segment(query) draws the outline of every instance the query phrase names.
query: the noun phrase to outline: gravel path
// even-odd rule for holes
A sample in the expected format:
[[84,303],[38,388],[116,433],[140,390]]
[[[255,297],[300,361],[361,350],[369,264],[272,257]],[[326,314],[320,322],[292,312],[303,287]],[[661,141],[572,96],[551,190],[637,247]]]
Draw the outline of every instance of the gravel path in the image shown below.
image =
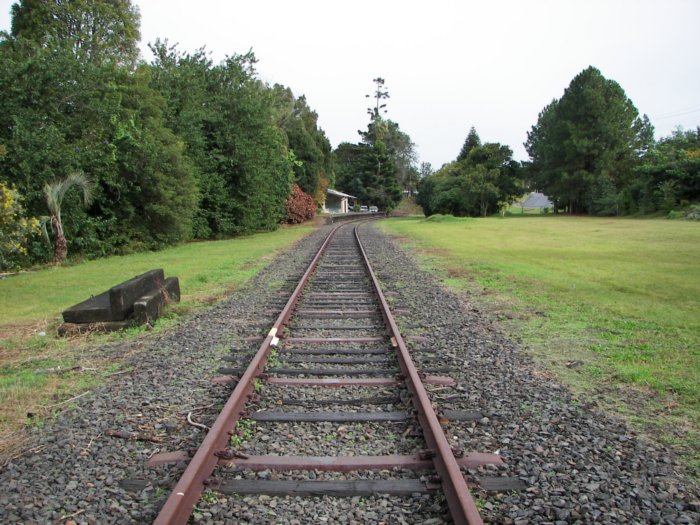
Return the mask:
[[[429,387],[439,408],[480,410],[483,416],[480,421],[449,423],[450,438],[465,451],[501,452],[507,466],[470,472],[470,476],[518,476],[528,485],[524,491],[502,494],[478,493],[486,522],[524,525],[531,523],[650,523],[679,524],[700,523],[700,492],[684,481],[668,452],[638,440],[622,423],[598,411],[594,402],[576,397],[541,371],[485,317],[459,297],[437,287],[435,278],[419,271],[411,258],[371,226],[361,227],[368,251],[394,306],[406,311],[399,318],[408,335],[431,335],[430,346],[439,352],[439,366],[454,366],[457,388]],[[76,407],[40,428],[31,429],[31,453],[8,464],[0,473],[0,523],[148,523],[154,518],[170,484],[184,468],[181,464],[148,469],[143,464],[153,453],[196,447],[204,433],[186,422],[188,411],[197,422],[211,424],[231,387],[210,382],[233,349],[253,349],[255,345],[242,342],[244,337],[258,334],[275,319],[268,311],[287,281],[298,277],[328,228],[322,228],[282,255],[230,299],[185,319],[179,327],[138,342],[96,349],[105,353],[126,353],[125,374],[114,376],[102,387],[76,401]],[[255,496],[210,497],[194,521],[205,523],[413,523],[438,524],[445,505],[439,496],[417,496],[413,498],[307,498]],[[107,435],[111,429],[158,437],[158,442],[127,440]],[[349,450],[356,446],[345,432],[330,428],[317,430],[316,446],[324,442],[322,435],[342,436]],[[300,451],[304,440],[299,427],[283,425]],[[425,366],[435,366],[431,353],[415,353],[415,360]],[[144,479],[145,489],[123,488],[122,480]],[[400,444],[403,451],[414,445],[408,439]],[[385,475],[365,473],[368,477]]]

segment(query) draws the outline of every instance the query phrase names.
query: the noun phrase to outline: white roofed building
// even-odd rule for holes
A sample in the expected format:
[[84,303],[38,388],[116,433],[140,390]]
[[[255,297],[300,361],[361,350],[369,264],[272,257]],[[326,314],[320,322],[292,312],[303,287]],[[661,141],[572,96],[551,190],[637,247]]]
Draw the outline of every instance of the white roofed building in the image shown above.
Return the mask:
[[327,189],[327,195],[323,207],[323,211],[327,213],[338,214],[345,214],[352,210],[355,203],[356,197],[331,189]]

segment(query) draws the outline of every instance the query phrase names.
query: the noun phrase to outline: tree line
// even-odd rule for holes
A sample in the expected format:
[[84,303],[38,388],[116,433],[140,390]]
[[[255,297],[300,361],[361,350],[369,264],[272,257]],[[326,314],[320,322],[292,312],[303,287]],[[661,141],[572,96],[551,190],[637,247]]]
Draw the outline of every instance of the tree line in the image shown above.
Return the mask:
[[[272,229],[285,219],[290,199],[311,197],[317,205],[323,201],[325,189],[335,181],[333,150],[304,96],[296,97],[287,86],[268,86],[257,77],[254,53],[234,54],[215,65],[204,49],[188,53],[159,40],[150,46],[156,58],[149,64],[138,59],[140,14],[130,0],[75,0],[71,2],[22,0],[12,6],[12,29],[0,35],[0,186],[6,207],[1,216],[7,239],[0,247],[2,268],[50,260],[55,252],[38,236],[33,218],[47,215],[47,190],[77,173],[89,178],[92,198],[84,204],[80,191],[63,192],[59,213],[70,253],[93,257],[158,248],[192,238],[209,239]],[[295,184],[304,192],[291,191]]]
[[[159,39],[150,45],[154,58],[150,64],[140,60],[138,51],[140,14],[129,0],[21,0],[12,6],[12,28],[0,36],[0,270],[66,257],[65,252],[92,257],[158,248],[191,239],[213,239],[273,229],[282,221],[298,222],[311,216],[333,186],[383,210],[392,210],[404,194],[416,193],[425,213],[485,216],[498,211],[528,190],[541,190],[554,201],[556,211],[606,215],[664,212],[700,201],[700,130],[679,131],[657,141],[648,118],[641,115],[620,86],[591,66],[575,77],[560,99],[554,99],[541,112],[525,143],[531,161],[514,162],[509,146],[483,142],[472,127],[457,158],[434,172],[429,163],[418,164],[414,143],[398,123],[386,117],[389,94],[384,78],[376,77],[367,112],[370,120],[357,143],[343,142],[334,151],[307,99],[283,85],[269,86],[258,78],[254,53],[232,54],[215,65],[204,48],[190,53]],[[55,244],[50,248],[39,236],[42,223]],[[72,190],[69,183],[81,186],[83,192]]]
[[482,145],[474,127],[470,132],[456,160],[423,179],[419,187],[419,201],[426,214],[443,213],[458,215],[483,216],[507,207],[512,200],[528,191],[542,191],[554,202],[554,211],[595,215],[648,214],[687,208],[700,200],[700,130],[676,130],[671,136],[655,141],[653,127],[646,115],[641,115],[617,82],[607,79],[595,67],[588,67],[573,79],[561,98],[552,100],[540,113],[537,122],[528,133],[525,145],[531,161],[519,163],[512,160],[510,149],[497,143]]

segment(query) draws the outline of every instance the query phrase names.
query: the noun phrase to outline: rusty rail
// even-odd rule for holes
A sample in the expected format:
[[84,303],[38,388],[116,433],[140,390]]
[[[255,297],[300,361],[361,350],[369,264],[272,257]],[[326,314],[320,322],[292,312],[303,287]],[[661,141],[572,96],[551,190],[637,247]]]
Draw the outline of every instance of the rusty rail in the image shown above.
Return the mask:
[[156,518],[153,525],[165,525],[186,524],[191,514],[219,460],[215,453],[225,449],[232,432],[244,409],[245,403],[253,391],[255,378],[263,371],[273,344],[277,339],[277,334],[281,332],[301,294],[304,287],[313,273],[334,234],[343,225],[338,225],[329,234],[320,248],[266,337],[217,418]]
[[362,254],[365,266],[372,280],[372,284],[380,302],[382,315],[390,329],[390,334],[395,344],[400,366],[405,377],[406,385],[411,394],[411,398],[428,445],[436,454],[433,460],[455,524],[460,525],[466,524],[471,525],[483,524],[475,503],[470,493],[455,457],[440,424],[416,367],[411,357],[384,295],[376,275],[371,266],[359,236],[358,226],[355,226],[355,237]]
[[[171,525],[187,523],[194,507],[206,487],[212,480],[211,476],[227,446],[231,434],[245,409],[245,404],[253,394],[255,378],[262,373],[266,365],[271,348],[277,344],[277,335],[281,333],[289,319],[306,285],[328,247],[336,231],[347,223],[335,227],[327,236],[254,356],[228,400],[155,520],[156,525]],[[354,229],[355,238],[381,307],[381,313],[389,329],[403,375],[427,443],[434,455],[430,460],[438,474],[454,522],[458,524],[475,525],[483,523],[460,470],[460,466],[444,434],[421,379],[387,303],[360,239],[357,226]],[[352,469],[357,467],[352,460],[338,458],[342,468]],[[388,458],[396,462],[417,462],[415,458]],[[304,461],[328,462],[327,458],[305,458]],[[295,379],[279,379],[280,384],[294,384]],[[362,458],[364,462],[388,461],[384,459]],[[475,455],[473,459],[482,463],[491,461]],[[328,384],[334,379],[318,379],[319,384]],[[357,384],[374,381],[371,379],[360,379]],[[291,457],[288,461],[302,461]]]

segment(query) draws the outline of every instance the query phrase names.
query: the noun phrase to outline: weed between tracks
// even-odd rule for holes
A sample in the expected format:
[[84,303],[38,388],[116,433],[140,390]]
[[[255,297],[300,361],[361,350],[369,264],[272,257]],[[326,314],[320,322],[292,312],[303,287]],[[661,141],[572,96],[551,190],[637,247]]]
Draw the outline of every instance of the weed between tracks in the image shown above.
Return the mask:
[[280,366],[281,365],[281,361],[279,357],[279,353],[277,349],[273,348],[272,348],[268,356],[267,363],[267,367],[272,368],[276,368]]
[[242,418],[236,424],[235,431],[236,433],[230,436],[230,444],[233,449],[240,449],[242,445],[253,437],[255,430],[255,422],[250,419]]

